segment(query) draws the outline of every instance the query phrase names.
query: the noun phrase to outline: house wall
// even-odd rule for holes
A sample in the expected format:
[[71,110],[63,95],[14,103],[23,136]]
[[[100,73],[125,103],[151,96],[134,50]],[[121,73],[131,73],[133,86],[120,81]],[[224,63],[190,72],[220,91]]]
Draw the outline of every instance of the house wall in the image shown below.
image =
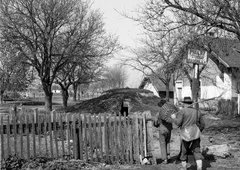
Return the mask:
[[240,81],[232,78],[232,96],[233,98],[237,98],[238,96],[237,89],[238,91],[237,87],[238,89],[238,82]]
[[159,97],[160,97],[158,92],[156,90],[152,83],[147,83],[144,87],[144,89],[152,91],[154,94],[155,95]]
[[[200,98],[202,99],[206,99],[216,97],[223,93],[222,98],[227,99],[232,99],[233,97],[237,97],[237,95],[236,91],[234,87],[234,81],[231,74],[227,73],[227,71],[223,69],[221,71],[213,61],[209,59],[206,67],[204,71],[202,72],[200,80],[201,81]],[[191,97],[192,99],[190,84],[189,80],[185,77],[180,84],[178,79],[178,86],[176,86],[176,93],[179,94],[179,90],[181,90],[181,97],[177,96],[178,100],[180,100],[184,98],[185,97]]]

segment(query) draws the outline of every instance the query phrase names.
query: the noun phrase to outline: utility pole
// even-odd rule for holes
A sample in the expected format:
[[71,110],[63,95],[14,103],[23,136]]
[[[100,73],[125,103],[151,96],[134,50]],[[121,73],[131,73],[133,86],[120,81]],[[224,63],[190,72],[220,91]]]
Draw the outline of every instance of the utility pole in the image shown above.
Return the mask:
[[193,69],[192,86],[192,99],[195,104],[194,107],[197,109],[199,109],[198,99],[199,95],[200,88],[199,71],[199,65],[206,65],[208,60],[207,56],[207,52],[206,51],[202,51],[195,49],[189,49],[188,53],[188,57],[187,60],[189,63],[193,63]]
[[199,64],[195,63],[193,63],[194,70],[194,74],[192,80],[192,99],[195,104],[194,108],[195,107],[196,109],[200,108],[197,106],[199,106],[198,102],[198,98],[199,90],[200,89],[199,86]]

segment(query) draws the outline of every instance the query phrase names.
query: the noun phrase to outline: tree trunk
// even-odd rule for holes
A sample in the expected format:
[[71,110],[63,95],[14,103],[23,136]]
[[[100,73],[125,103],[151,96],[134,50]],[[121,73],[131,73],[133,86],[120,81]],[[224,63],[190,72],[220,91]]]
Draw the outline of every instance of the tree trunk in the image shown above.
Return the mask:
[[173,79],[173,99],[174,105],[177,105],[178,104],[178,100],[177,96],[176,92],[177,94],[176,88],[175,77],[174,73],[172,77]]
[[1,104],[3,104],[4,98],[4,91],[2,89],[0,92]]
[[166,83],[166,100],[169,101],[169,83]]
[[64,108],[67,108],[69,95],[68,90],[68,88],[62,88],[62,94],[63,104]]
[[77,92],[78,86],[74,84],[73,85],[73,93],[74,91],[73,97],[73,101],[75,101],[76,103],[77,99]]
[[51,85],[46,83],[42,83],[44,92],[45,94],[45,108],[48,113],[50,113],[52,110],[52,98],[53,94],[51,90]]

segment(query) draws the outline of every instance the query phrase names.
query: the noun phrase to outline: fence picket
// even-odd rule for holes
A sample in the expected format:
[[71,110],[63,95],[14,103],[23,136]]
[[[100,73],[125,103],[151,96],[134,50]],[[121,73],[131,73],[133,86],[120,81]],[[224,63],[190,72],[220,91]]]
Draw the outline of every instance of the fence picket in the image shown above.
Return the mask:
[[117,162],[119,161],[119,157],[118,144],[119,140],[118,142],[118,125],[117,114],[115,111],[114,118],[114,125],[115,129],[114,127],[115,133],[114,137],[115,135],[115,142],[114,140],[115,144],[115,148],[114,146],[115,150],[115,158]]
[[85,146],[84,144],[85,148],[85,157],[88,162],[88,142],[87,131],[88,133],[87,126],[87,114],[84,114],[84,130],[85,128],[84,140]]
[[135,113],[135,143],[134,141],[135,145],[135,148],[134,146],[135,150],[135,160],[138,164],[139,162],[139,139],[138,141],[139,137],[138,120],[138,114]]
[[35,110],[34,110],[37,121],[36,124],[37,122],[37,129],[38,141],[38,145],[39,155],[41,155],[41,118],[38,112],[38,110],[36,107]]
[[104,113],[104,140],[105,146],[104,144],[106,157],[105,160],[108,161],[109,161],[109,157],[108,144],[108,138],[107,123],[107,113]]
[[1,116],[1,157],[3,160],[4,157],[4,152],[5,154],[4,150],[5,148],[4,139],[4,134],[3,130],[4,132],[3,126],[4,128],[3,123],[3,116]]
[[[56,111],[52,112],[52,115],[53,119],[52,117],[53,123],[53,127],[54,139],[55,143],[56,155],[57,160],[59,158],[58,145],[58,136],[57,125],[56,112],[54,112]],[[51,132],[51,129],[50,130]]]
[[66,115],[67,129],[66,131],[67,139],[68,151],[68,155],[71,155],[70,142],[70,119],[69,121],[70,117],[70,114],[68,114]]
[[72,116],[72,120],[73,130],[72,128],[73,136],[73,155],[76,160],[77,158],[77,141],[76,126],[76,121],[75,117],[76,119],[75,114],[73,114]]
[[50,113],[48,116],[48,123],[49,127],[48,125],[48,131],[50,139],[50,152],[51,158],[54,158],[53,148],[53,144],[52,129],[52,117]]
[[123,127],[124,131],[124,134],[123,132],[124,136],[124,158],[125,162],[127,162],[128,164],[127,157],[127,135],[128,137],[127,132],[127,121],[126,123],[127,119],[126,116],[126,112],[124,112],[124,116],[123,123],[124,129]]
[[23,158],[24,157],[23,152],[23,135],[24,131],[23,126],[23,118],[24,114],[21,114],[19,118],[20,124],[20,156]]
[[99,157],[98,154],[98,145],[97,147],[98,143],[98,139],[97,126],[97,122],[96,113],[94,116],[94,130],[95,134],[94,135],[95,137],[94,144],[95,142],[94,146],[95,150],[94,148],[96,159],[97,162]]
[[64,131],[63,118],[62,114],[60,114],[60,133],[61,137],[62,151],[62,156],[66,155],[65,154],[64,138]]
[[147,138],[146,131],[147,133],[146,128],[146,123],[145,114],[143,114],[143,143],[144,153],[144,157],[148,156],[147,155]]
[[98,126],[99,124],[99,132],[100,140],[99,138],[100,142],[100,158],[101,156],[100,162],[103,158],[103,148],[102,135],[103,137],[102,132],[102,118],[100,114],[99,114],[98,118],[99,116]]
[[129,165],[130,163],[130,133],[131,127],[130,122],[130,118],[129,115],[126,121],[127,125],[126,131],[127,130],[126,135],[127,141],[128,139],[127,146],[127,161]]
[[128,131],[129,135],[129,151],[130,163],[133,164],[133,142],[132,138],[133,140],[133,134],[135,133],[132,133],[132,129],[133,129],[131,125],[131,123],[134,124],[132,123],[134,122],[130,122],[130,117],[128,120],[129,127]]
[[90,145],[90,161],[93,161],[93,136],[92,125],[92,121],[91,114],[89,114],[89,124],[88,122],[89,131]]
[[30,158],[30,144],[29,129],[29,116],[27,113],[26,118],[26,129],[27,143],[27,159],[29,162]]
[[123,163],[124,162],[123,151],[123,139],[122,124],[122,117],[120,112],[119,115],[119,138],[120,146],[119,144],[120,148],[120,153],[121,151],[120,158]]
[[112,120],[112,116],[109,116],[109,125],[108,129],[110,129],[109,132],[109,145],[110,159],[112,164],[113,162],[113,155],[114,141],[113,143],[114,134],[112,130],[113,129],[112,126],[112,122],[113,124]]
[[36,133],[35,128],[35,123],[36,119],[35,121],[36,118],[34,114],[31,114],[32,122],[32,131],[30,132],[32,132],[33,146],[33,157],[37,156],[36,155],[36,144],[35,131]]
[[[14,141],[14,152],[16,156],[17,154],[17,117],[15,116],[13,116],[13,127]],[[16,115],[15,110],[16,112],[15,108],[13,111],[14,113],[12,114]]]
[[79,156],[80,160],[83,160],[83,145],[82,138],[83,140],[82,135],[82,116],[83,115],[79,114],[79,122],[78,126],[79,124],[78,129],[78,133],[79,137],[78,135],[79,139],[78,138],[79,142],[79,147],[78,145],[79,151]]
[[10,122],[9,118],[10,119],[8,114],[7,119],[7,156],[10,156],[11,154],[10,141]]
[[45,147],[46,155],[48,155],[48,142],[47,138],[48,126],[48,116],[46,113],[44,116],[45,121],[44,119],[44,128],[45,132],[44,133],[45,143]]
[[139,140],[140,146],[139,144],[140,148],[140,154],[142,157],[143,158],[144,157],[143,148],[143,129],[142,125],[143,125],[142,119],[139,119],[140,123],[139,121]]

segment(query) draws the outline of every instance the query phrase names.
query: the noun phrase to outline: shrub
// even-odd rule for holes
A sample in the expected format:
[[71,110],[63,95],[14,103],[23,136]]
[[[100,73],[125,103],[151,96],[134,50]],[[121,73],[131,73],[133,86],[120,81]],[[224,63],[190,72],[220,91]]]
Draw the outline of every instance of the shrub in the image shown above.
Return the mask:
[[199,107],[201,110],[208,111],[218,111],[218,101],[216,100],[211,100],[209,101],[201,102],[199,103]]
[[233,99],[234,100],[226,99],[228,100],[224,99],[220,99],[218,102],[218,106],[219,110],[218,109],[218,114],[223,114],[233,116],[233,115],[237,115],[238,108],[237,105],[237,101]]
[[3,160],[2,168],[0,169],[13,170],[18,170],[22,168],[22,167],[26,162],[27,161],[19,157],[15,156],[10,156],[8,157],[7,158]]

